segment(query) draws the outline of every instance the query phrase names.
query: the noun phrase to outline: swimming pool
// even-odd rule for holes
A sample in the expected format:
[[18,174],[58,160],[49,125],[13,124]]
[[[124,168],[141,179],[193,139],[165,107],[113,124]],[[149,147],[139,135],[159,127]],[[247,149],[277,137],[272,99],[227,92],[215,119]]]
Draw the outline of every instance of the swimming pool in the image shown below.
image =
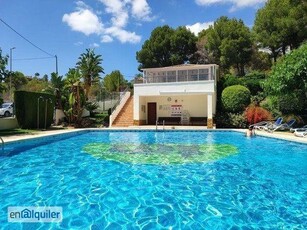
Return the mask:
[[[0,226],[5,229],[40,229],[50,228],[57,229],[172,229],[225,229],[229,228],[238,229],[242,228],[251,229],[307,229],[307,215],[307,182],[306,178],[307,166],[307,145],[264,137],[246,138],[242,133],[226,131],[168,131],[164,132],[142,131],[83,131],[73,134],[69,134],[23,142],[9,144],[5,146],[5,154],[0,157]],[[7,223],[7,206],[63,206],[63,221],[59,223]],[[116,157],[115,152],[119,155],[128,155],[132,157]]]

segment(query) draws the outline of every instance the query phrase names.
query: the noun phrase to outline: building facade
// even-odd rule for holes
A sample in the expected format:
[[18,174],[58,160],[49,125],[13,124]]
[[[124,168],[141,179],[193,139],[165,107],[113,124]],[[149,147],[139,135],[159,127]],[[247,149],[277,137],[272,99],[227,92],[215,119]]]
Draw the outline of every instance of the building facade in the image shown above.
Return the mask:
[[158,120],[159,123],[172,124],[193,125],[198,122],[198,125],[207,125],[209,129],[213,127],[213,120],[216,110],[216,85],[218,78],[218,65],[213,64],[207,65],[199,65],[186,64],[175,66],[143,69],[143,78],[141,83],[134,84],[134,105],[133,116],[135,125],[155,125]]

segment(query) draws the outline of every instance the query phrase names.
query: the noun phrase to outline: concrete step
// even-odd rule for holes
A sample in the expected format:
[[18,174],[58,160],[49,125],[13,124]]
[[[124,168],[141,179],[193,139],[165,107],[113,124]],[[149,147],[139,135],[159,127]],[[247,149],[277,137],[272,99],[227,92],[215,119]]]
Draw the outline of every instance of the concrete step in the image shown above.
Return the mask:
[[116,118],[112,125],[112,126],[117,127],[125,127],[132,126],[133,124],[133,97],[131,97],[126,103]]

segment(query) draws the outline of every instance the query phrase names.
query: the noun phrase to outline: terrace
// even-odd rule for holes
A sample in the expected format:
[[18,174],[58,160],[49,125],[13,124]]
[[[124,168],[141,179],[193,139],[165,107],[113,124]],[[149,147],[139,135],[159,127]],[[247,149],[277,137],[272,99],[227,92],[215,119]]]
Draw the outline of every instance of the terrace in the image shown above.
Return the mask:
[[180,82],[203,81],[216,81],[217,71],[217,65],[203,65],[186,64],[182,65],[179,65],[167,67],[159,68],[153,68],[143,69],[143,81],[137,83],[143,83],[147,84],[154,83],[169,83]]

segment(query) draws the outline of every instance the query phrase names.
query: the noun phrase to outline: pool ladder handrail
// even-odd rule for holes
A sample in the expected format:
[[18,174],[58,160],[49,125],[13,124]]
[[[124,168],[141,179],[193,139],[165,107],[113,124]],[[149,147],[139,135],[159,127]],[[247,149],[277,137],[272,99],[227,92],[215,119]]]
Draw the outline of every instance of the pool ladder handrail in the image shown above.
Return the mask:
[[4,141],[1,136],[0,139],[2,143],[2,153],[4,153]]
[[[158,124],[159,124],[158,120],[156,120],[156,132],[158,129]],[[163,120],[163,132],[165,128],[165,120]]]

